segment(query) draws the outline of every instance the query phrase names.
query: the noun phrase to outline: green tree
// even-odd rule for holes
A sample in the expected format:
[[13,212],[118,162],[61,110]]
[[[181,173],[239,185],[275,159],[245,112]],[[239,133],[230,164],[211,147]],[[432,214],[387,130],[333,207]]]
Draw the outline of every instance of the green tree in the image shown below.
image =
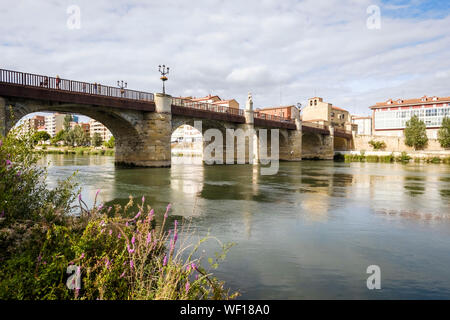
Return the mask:
[[445,117],[442,122],[442,127],[439,129],[438,134],[438,140],[443,148],[450,148],[450,118],[446,117]]
[[64,118],[64,122],[63,127],[64,125],[64,129],[66,132],[70,131],[71,127],[70,129],[70,124],[73,120],[73,118],[71,114],[67,114]]
[[416,116],[413,116],[406,124],[406,128],[404,129],[405,143],[407,146],[414,147],[415,150],[420,149],[426,146],[428,141],[428,138],[426,134],[426,127],[425,123]]
[[66,134],[67,134],[64,130],[60,130],[52,139],[51,137],[51,142],[52,144],[56,144],[61,141],[65,141],[66,139]]
[[92,144],[94,147],[98,147],[101,146],[102,142],[102,138],[100,134],[97,132],[95,132],[92,138]]
[[38,131],[33,134],[32,139],[33,143],[36,144],[40,142],[41,141],[46,141],[50,139],[52,137],[45,131]]
[[103,143],[105,147],[109,148],[111,149],[115,147],[115,139],[113,135],[108,141],[106,141]]

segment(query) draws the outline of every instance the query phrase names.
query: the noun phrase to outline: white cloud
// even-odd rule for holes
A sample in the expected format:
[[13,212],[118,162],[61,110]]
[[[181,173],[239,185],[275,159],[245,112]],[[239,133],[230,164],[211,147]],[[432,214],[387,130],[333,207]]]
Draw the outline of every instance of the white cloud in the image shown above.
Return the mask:
[[[154,92],[161,89],[157,66],[164,63],[172,68],[166,90],[173,95],[201,95],[215,92],[225,98],[236,98],[243,106],[248,91],[252,91],[257,107],[303,102],[310,96],[321,95],[328,101],[357,113],[368,113],[368,106],[391,97],[416,97],[424,95],[449,95],[448,76],[450,69],[450,14],[443,18],[391,18],[384,11],[397,8],[383,6],[378,0],[329,0],[239,1],[201,0],[195,1],[171,0],[161,1],[75,0],[38,2],[30,0],[3,0],[0,5],[0,58],[2,68],[52,75],[58,74],[62,77],[111,85],[120,79],[127,80],[130,88]],[[372,4],[380,4],[382,22],[380,30],[367,30],[367,7]],[[65,9],[74,3],[81,7],[81,30],[68,30],[66,23],[68,16]],[[408,2],[401,9],[408,10]]]

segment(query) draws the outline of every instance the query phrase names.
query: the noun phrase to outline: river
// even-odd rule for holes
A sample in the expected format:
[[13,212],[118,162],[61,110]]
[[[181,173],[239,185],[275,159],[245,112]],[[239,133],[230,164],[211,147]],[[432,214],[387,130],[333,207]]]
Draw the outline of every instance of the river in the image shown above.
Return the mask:
[[[48,178],[50,185],[78,170],[77,176],[83,189],[82,197],[92,204],[96,190],[100,189],[101,202],[126,204],[129,194],[139,199],[143,196],[161,215],[168,203],[172,204],[172,216],[178,219],[189,217],[198,237],[209,233],[222,241],[236,243],[215,273],[230,288],[241,292],[243,299],[450,299],[450,165],[424,164],[339,163],[329,161],[306,161],[294,163],[281,163],[278,175],[261,176],[257,165],[203,166],[199,164],[174,164],[172,168],[150,169],[115,169],[113,157],[91,156],[47,155],[44,161],[50,161]],[[379,266],[381,273],[381,290],[369,290],[365,282],[370,275],[366,272],[369,265]],[[210,255],[219,247],[213,243],[204,246]]]

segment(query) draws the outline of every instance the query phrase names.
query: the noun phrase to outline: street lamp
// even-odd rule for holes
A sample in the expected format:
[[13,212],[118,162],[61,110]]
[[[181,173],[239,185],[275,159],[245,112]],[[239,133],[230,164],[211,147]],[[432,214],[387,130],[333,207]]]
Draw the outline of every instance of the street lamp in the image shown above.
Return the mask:
[[122,79],[121,81],[117,81],[117,86],[120,88],[121,96],[123,96],[125,91],[125,88],[127,88],[127,82],[124,82]]
[[163,83],[163,93],[165,96],[165,81],[169,80],[168,79],[166,76],[168,73],[169,75],[169,67],[165,68],[167,67],[164,65],[159,65],[159,71],[161,74],[160,80],[161,79]]

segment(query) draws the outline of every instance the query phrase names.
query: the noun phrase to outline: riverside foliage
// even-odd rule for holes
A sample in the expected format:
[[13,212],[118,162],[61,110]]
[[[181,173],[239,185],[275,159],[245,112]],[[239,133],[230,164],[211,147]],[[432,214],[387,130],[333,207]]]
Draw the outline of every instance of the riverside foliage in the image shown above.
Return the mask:
[[[46,169],[36,165],[40,155],[33,151],[33,143],[26,137],[20,137],[13,132],[6,137],[0,136],[0,267],[0,299],[220,299],[235,298],[239,293],[231,293],[224,288],[224,284],[212,275],[210,271],[218,266],[232,245],[219,243],[221,250],[214,259],[207,259],[210,265],[207,269],[202,266],[204,257],[198,251],[204,241],[214,238],[208,237],[193,243],[177,221],[169,218],[170,204],[163,215],[158,215],[145,201],[144,197],[136,204],[132,198],[126,206],[107,207],[103,204],[97,204],[98,191],[92,208],[88,208],[82,198],[73,176],[59,183],[55,189],[50,190],[46,184]],[[81,287],[67,275],[68,266],[73,266],[81,276]]]

